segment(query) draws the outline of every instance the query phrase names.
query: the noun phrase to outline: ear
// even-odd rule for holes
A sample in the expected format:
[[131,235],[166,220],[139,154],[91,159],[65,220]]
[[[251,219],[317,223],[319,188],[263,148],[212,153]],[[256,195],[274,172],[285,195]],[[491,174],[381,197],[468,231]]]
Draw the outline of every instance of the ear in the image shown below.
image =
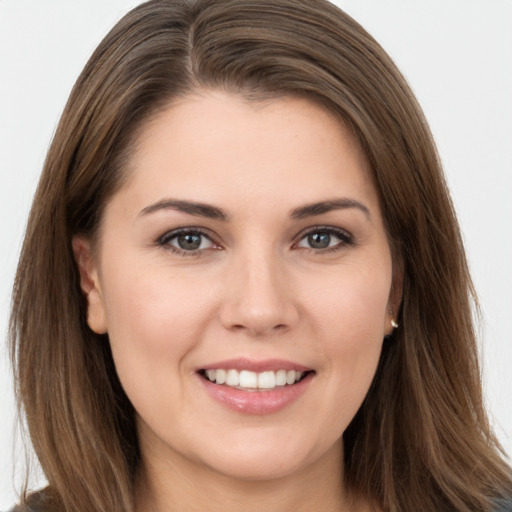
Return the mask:
[[389,297],[384,329],[385,335],[388,336],[392,334],[395,327],[392,322],[398,323],[397,317],[401,307],[403,292],[403,266],[402,262],[394,263],[393,266],[393,270],[392,283]]
[[97,266],[93,253],[91,242],[84,237],[80,236],[75,236],[72,240],[72,246],[76,263],[79,269],[81,288],[87,300],[87,322],[92,331],[98,334],[104,334],[108,331],[104,304]]

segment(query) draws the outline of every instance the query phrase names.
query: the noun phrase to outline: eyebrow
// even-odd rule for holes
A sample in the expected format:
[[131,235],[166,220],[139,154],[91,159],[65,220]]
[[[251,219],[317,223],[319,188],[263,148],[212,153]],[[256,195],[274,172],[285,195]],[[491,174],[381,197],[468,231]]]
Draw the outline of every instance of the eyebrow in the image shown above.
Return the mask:
[[191,215],[209,218],[215,220],[228,221],[228,216],[226,212],[220,208],[208,204],[188,201],[184,200],[168,199],[164,199],[145,208],[140,212],[139,216],[144,216],[160,210],[165,210],[170,209],[180,211]]
[[321,215],[329,212],[335,210],[355,208],[363,212],[368,219],[371,220],[371,216],[369,208],[360,202],[356,200],[348,198],[337,198],[309,204],[293,209],[290,214],[291,218],[297,220],[309,217]]
[[[173,199],[164,199],[146,207],[140,212],[139,216],[144,216],[162,210],[170,209],[180,211],[194,216],[198,216],[217,220],[226,221],[230,220],[228,214],[221,208],[204,203]],[[337,198],[304,205],[291,210],[290,217],[295,220],[321,215],[329,212],[335,210],[355,208],[363,212],[370,221],[371,215],[368,207],[356,200],[348,198]]]

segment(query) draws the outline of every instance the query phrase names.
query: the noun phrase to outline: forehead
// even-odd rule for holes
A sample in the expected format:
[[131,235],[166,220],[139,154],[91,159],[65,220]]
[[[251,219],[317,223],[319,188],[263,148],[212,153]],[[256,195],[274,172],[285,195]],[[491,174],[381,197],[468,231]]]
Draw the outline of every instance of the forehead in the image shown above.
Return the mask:
[[236,200],[245,201],[247,205],[264,198],[283,204],[288,197],[297,202],[312,202],[319,196],[325,197],[347,193],[365,197],[367,201],[377,201],[366,159],[354,134],[335,116],[322,107],[304,98],[284,97],[263,101],[249,101],[240,96],[217,91],[200,91],[174,101],[141,129],[131,157],[126,188],[138,193],[141,202],[153,200],[166,192],[174,197],[208,202]]

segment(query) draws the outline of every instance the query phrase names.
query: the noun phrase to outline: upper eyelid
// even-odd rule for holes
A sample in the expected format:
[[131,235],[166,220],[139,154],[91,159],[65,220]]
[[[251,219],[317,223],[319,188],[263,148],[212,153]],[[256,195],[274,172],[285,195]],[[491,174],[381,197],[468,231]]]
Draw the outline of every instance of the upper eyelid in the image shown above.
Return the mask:
[[311,226],[300,231],[293,239],[300,240],[306,236],[312,233],[323,231],[331,233],[346,236],[344,237],[352,239],[354,238],[351,232],[343,228],[333,226],[325,225],[319,225],[317,226]]
[[[214,236],[210,235],[204,228],[192,227],[182,227],[167,231],[162,235],[156,239],[155,245],[159,248],[176,254],[182,257],[198,257],[204,255],[205,251],[222,248],[221,246]],[[195,233],[207,238],[212,245],[212,247],[187,250],[173,245],[172,241],[182,234],[187,234],[189,233]]]
[[[312,227],[302,231],[294,240],[292,247],[297,250],[305,250],[312,251],[316,254],[325,254],[333,251],[337,251],[343,248],[356,245],[355,240],[353,235],[345,229],[331,226],[318,226],[316,227]],[[301,244],[310,234],[321,232],[327,233],[331,236],[338,238],[338,242],[325,248],[313,248],[302,246]]]
[[193,226],[189,227],[183,227],[170,230],[167,231],[157,238],[158,242],[167,239],[167,240],[172,238],[181,234],[192,233],[197,233],[208,238],[213,242],[216,243],[215,241],[217,237],[209,230],[202,228]]

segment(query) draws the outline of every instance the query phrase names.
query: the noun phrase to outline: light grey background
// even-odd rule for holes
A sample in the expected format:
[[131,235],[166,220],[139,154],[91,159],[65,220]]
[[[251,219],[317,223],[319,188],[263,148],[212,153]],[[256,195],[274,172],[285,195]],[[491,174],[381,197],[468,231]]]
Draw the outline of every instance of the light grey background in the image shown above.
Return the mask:
[[[337,0],[338,4],[369,30],[393,57],[408,79],[423,106],[438,144],[463,230],[472,271],[483,309],[482,348],[486,397],[497,433],[508,453],[512,453],[512,370],[512,212],[512,0]],[[136,0],[0,0],[0,334],[0,412],[0,509],[7,509],[15,501],[13,461],[19,459],[20,449],[14,447],[14,405],[4,340],[7,327],[10,291],[25,222],[44,156],[70,89],[91,52],[119,17],[140,1]]]

